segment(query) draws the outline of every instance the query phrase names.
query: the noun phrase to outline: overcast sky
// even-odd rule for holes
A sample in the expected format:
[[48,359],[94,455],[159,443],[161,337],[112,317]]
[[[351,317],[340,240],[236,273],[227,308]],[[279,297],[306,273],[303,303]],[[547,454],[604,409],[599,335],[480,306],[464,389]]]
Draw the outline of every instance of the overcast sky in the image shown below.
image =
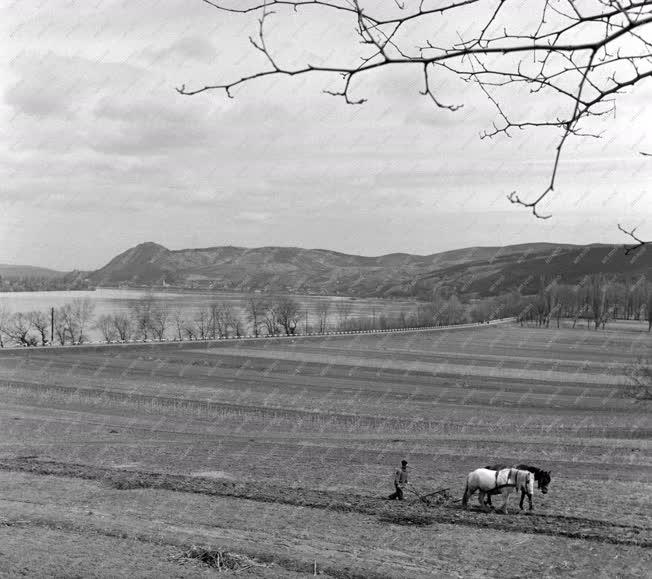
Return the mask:
[[[639,151],[652,148],[651,82],[619,100],[616,118],[604,123],[604,138],[573,142],[566,151],[555,195],[545,204],[554,217],[543,222],[505,199],[512,190],[531,197],[545,189],[552,163],[554,143],[546,133],[534,131],[494,140],[479,140],[480,130],[490,128],[496,114],[477,88],[448,79],[438,79],[442,97],[465,107],[456,112],[437,109],[419,93],[422,81],[417,69],[395,68],[367,75],[354,85],[353,95],[370,99],[360,107],[321,93],[338,79],[319,76],[256,81],[234,91],[234,100],[217,91],[187,98],[173,89],[185,83],[189,87],[231,80],[265,64],[246,39],[256,32],[256,17],[224,14],[197,0],[25,1],[4,3],[0,19],[8,61],[1,66],[2,184],[0,195],[0,263],[27,264],[63,269],[97,269],[119,252],[144,241],[156,241],[171,249],[225,245],[248,246],[279,245],[329,249],[364,255],[404,252],[425,254],[474,245],[499,245],[539,241],[578,243],[627,241],[616,229],[619,221],[649,236],[652,215],[651,164]],[[328,55],[344,59],[355,44],[350,25],[340,17],[291,15],[288,21],[282,11],[275,15],[268,42],[286,64],[301,63],[295,45],[312,61]],[[548,105],[515,94],[507,104],[522,110]],[[473,16],[467,13],[459,27],[466,30]],[[447,23],[448,32],[457,31],[456,23]]]

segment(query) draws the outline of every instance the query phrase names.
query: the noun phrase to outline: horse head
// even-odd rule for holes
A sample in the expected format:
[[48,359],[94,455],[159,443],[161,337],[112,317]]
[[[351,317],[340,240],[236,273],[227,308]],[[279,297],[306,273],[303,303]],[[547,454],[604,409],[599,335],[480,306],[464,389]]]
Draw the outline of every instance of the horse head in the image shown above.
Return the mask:
[[548,487],[551,481],[551,471],[546,471],[540,470],[536,478],[538,485],[538,487],[544,495],[548,492]]

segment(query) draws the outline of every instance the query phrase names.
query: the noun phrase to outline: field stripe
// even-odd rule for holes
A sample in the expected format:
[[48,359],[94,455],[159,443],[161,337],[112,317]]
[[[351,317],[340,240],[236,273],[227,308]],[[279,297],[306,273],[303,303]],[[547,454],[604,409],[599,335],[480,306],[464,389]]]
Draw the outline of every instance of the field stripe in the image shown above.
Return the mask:
[[361,358],[329,353],[328,355],[318,354],[303,351],[273,350],[267,349],[263,352],[251,349],[244,352],[240,349],[228,348],[221,348],[214,350],[188,350],[192,352],[215,356],[232,355],[246,356],[248,358],[272,358],[276,361],[280,360],[296,362],[326,363],[352,367],[359,367],[363,365],[367,367],[381,368],[388,367],[394,370],[405,371],[417,371],[435,374],[486,376],[516,379],[522,379],[526,373],[529,379],[565,383],[569,381],[590,384],[615,385],[624,384],[625,376],[598,374],[585,374],[577,372],[562,372],[554,370],[541,370],[514,368],[510,368],[500,365],[488,366],[448,363],[427,362],[415,360],[407,360],[367,357]]
[[[392,521],[396,514],[391,508],[392,502],[373,498],[336,492],[297,488],[288,493],[286,487],[267,483],[237,482],[167,474],[102,468],[87,465],[25,459],[0,459],[0,470],[26,472],[34,474],[103,481],[118,489],[158,488],[172,491],[244,498],[250,500],[268,503],[275,503],[344,512],[358,512],[363,514],[380,516],[380,520]],[[517,516],[487,515],[450,506],[432,506],[424,513],[423,506],[406,504],[401,514],[407,519],[412,517],[428,524],[437,523],[457,524],[475,527],[485,527],[503,531],[550,535],[623,545],[634,545],[648,548],[652,547],[651,527],[620,524],[600,520],[577,517],[543,515]]]

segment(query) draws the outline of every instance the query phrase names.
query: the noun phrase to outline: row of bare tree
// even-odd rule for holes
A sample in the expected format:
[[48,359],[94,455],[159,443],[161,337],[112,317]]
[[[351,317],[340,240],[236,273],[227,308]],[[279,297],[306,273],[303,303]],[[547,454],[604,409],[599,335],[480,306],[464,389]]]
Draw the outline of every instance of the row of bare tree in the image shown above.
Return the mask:
[[178,340],[213,339],[224,337],[238,337],[250,332],[255,336],[293,335],[310,332],[324,333],[330,330],[343,331],[400,328],[461,323],[466,321],[463,304],[454,296],[440,303],[418,304],[414,311],[402,311],[394,314],[376,313],[375,308],[361,316],[354,314],[354,303],[346,299],[334,301],[320,299],[310,313],[291,297],[263,297],[253,296],[246,299],[243,309],[224,302],[216,302],[193,311],[170,308],[163,302],[158,302],[150,298],[138,302],[131,306],[128,314],[105,315],[100,317],[97,326],[106,341],[123,341],[133,339],[154,339],[159,340],[171,337]]
[[274,336],[313,332],[375,330],[452,325],[468,322],[483,322],[498,318],[514,316],[523,324],[529,322],[541,327],[549,327],[552,320],[559,326],[562,318],[573,319],[573,328],[581,318],[596,329],[603,328],[612,319],[635,319],[648,321],[648,330],[652,329],[652,284],[643,278],[618,282],[603,275],[587,275],[581,282],[573,286],[561,284],[558,278],[539,277],[539,290],[536,295],[523,296],[516,290],[499,298],[491,298],[464,305],[454,293],[446,298],[436,292],[430,302],[416,303],[412,309],[389,313],[368,306],[362,315],[354,310],[356,304],[348,299],[319,300],[310,313],[290,296],[271,297],[253,296],[246,298],[244,309],[225,302],[215,302],[194,310],[171,307],[164,301],[149,296],[130,305],[126,311],[93,318],[94,304],[90,298],[80,298],[53,310],[11,313],[0,303],[0,348],[7,343],[24,346],[55,344],[77,344],[87,342],[90,329],[95,329],[106,342],[138,340],[200,340],[242,336],[251,332],[254,336]]
[[643,277],[618,281],[603,274],[586,275],[578,284],[570,285],[560,283],[558,278],[548,278],[540,276],[538,294],[526,298],[515,292],[506,297],[505,302],[507,315],[515,315],[521,323],[530,322],[542,327],[549,327],[551,322],[555,320],[558,328],[562,318],[573,319],[573,328],[581,318],[596,329],[604,328],[610,320],[621,319],[647,320],[648,330],[652,329],[652,284]]
[[248,297],[242,307],[235,307],[231,303],[215,302],[194,310],[172,307],[164,301],[150,296],[132,303],[126,310],[112,314],[104,314],[93,320],[94,304],[89,298],[76,299],[52,312],[35,311],[11,314],[0,306],[0,347],[5,346],[5,341],[24,346],[55,344],[80,344],[88,341],[89,328],[96,330],[104,341],[111,342],[138,340],[200,340],[241,336],[250,333],[256,336],[274,336],[313,332],[346,331],[401,328],[456,324],[468,321],[464,306],[455,295],[445,299],[436,298],[430,303],[415,304],[414,310],[390,313],[376,310],[375,306],[361,314],[355,307],[355,303],[345,298],[334,301],[328,299],[318,300],[309,313],[299,302],[288,296],[273,297],[255,296]]
[[0,304],[0,347],[5,347],[5,339],[11,343],[23,346],[45,345],[51,343],[57,343],[63,345],[70,343],[82,343],[88,339],[87,333],[92,325],[94,309],[95,305],[90,298],[78,298],[58,308],[54,308],[49,311],[35,311],[10,313],[6,306]]

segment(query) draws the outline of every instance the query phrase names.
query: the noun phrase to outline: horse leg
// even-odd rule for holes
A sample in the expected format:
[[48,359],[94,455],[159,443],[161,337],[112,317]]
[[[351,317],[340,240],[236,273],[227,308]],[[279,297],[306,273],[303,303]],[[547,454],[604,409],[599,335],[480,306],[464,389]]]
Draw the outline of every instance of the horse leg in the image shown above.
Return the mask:
[[487,492],[486,497],[487,497],[486,504],[489,507],[493,507],[491,499],[492,494],[491,492]]
[[498,510],[506,514],[507,514],[507,505],[509,496],[512,490],[508,487],[506,487],[501,490],[501,494],[503,495],[504,499],[504,500],[502,507]]
[[520,509],[523,510],[523,508],[524,500],[526,496],[528,497],[529,505],[529,510],[533,510],[532,494],[527,491],[524,488],[521,493],[521,497],[519,505]]
[[484,491],[480,489],[479,492],[479,497],[478,499],[480,507],[483,511],[487,511],[489,510],[485,503],[485,499],[486,495],[485,491]]
[[468,481],[467,482],[465,487],[464,494],[462,500],[462,505],[464,508],[468,508],[468,500],[472,495],[475,491],[475,490],[471,491],[470,488]]

